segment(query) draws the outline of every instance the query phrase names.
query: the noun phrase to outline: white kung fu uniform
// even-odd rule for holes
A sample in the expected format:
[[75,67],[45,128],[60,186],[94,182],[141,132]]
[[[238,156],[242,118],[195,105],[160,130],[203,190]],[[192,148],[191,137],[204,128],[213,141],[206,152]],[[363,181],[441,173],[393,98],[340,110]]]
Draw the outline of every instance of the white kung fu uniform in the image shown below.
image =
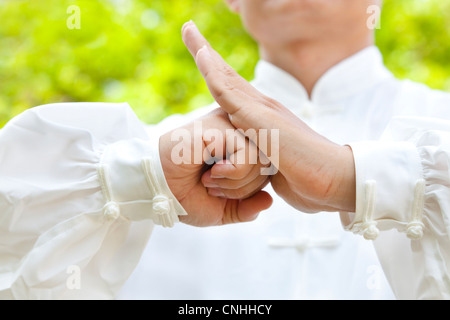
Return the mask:
[[[432,90],[421,84],[398,80],[384,67],[381,54],[376,47],[369,47],[330,69],[317,83],[310,99],[301,84],[289,74],[264,61],[258,63],[255,73],[254,86],[265,94],[281,102],[315,130],[335,142],[352,145],[356,158],[358,211],[355,217],[345,217],[346,230],[364,234],[369,239],[379,233],[375,244],[379,258],[374,249],[374,242],[345,231],[337,213],[324,213],[313,215],[302,214],[289,206],[268,187],[267,189],[274,198],[274,204],[253,223],[201,229],[179,224],[172,229],[156,228],[138,267],[120,294],[120,298],[217,299],[366,299],[450,298],[450,288],[447,266],[450,262],[450,241],[448,232],[450,209],[450,181],[448,165],[450,157],[450,94]],[[148,131],[169,130],[216,107],[212,106],[185,116],[173,116]],[[412,240],[408,237],[420,237],[421,229],[424,233],[422,240]],[[368,184],[372,194],[366,199]],[[373,205],[366,211],[368,202]]]
[[[176,223],[185,212],[170,192],[159,162],[157,143],[149,139],[146,130],[126,104],[69,104],[42,106],[27,111],[7,124],[0,132],[0,299],[177,298],[267,298],[387,298],[390,294],[372,247],[372,243],[343,229],[362,234],[366,239],[373,239],[385,274],[397,298],[449,298],[448,266],[449,256],[448,219],[450,198],[448,161],[450,157],[450,98],[448,94],[431,90],[421,85],[395,80],[383,66],[378,50],[372,46],[334,67],[318,82],[310,101],[301,85],[286,73],[264,62],[260,62],[254,85],[264,93],[277,99],[295,112],[313,128],[336,142],[350,144],[355,152],[357,180],[357,213],[342,214],[343,228],[337,214],[303,215],[276,198],[276,205],[253,223],[200,229]],[[164,130],[177,121],[175,117],[150,130]],[[184,122],[190,117],[178,117]]]
[[74,103],[43,106],[28,110],[8,123],[0,132],[0,299],[113,299],[137,264],[155,223],[170,227],[185,213],[167,186],[160,164],[157,143],[149,141],[143,126],[127,104],[115,104]]

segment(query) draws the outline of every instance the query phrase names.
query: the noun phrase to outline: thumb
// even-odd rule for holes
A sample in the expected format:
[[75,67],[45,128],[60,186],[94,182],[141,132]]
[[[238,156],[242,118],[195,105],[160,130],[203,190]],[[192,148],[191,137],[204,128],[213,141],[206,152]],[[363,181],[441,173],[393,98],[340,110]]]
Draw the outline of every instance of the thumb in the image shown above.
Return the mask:
[[228,200],[225,208],[223,217],[222,222],[223,225],[229,224],[245,222],[249,222],[255,220],[258,216],[260,212],[265,210],[271,207],[273,200],[269,193],[264,191],[260,191],[251,197],[243,200]]

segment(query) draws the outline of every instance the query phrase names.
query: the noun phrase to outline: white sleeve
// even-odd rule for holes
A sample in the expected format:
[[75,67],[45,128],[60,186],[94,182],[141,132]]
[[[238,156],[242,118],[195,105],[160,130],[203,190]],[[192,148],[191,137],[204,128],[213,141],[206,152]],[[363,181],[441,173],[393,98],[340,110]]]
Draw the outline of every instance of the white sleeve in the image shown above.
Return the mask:
[[366,239],[375,240],[375,245],[384,269],[397,297],[419,299],[450,298],[450,138],[450,121],[433,118],[399,117],[393,119],[384,136],[380,141],[355,143],[351,144],[355,159],[357,189],[356,196],[357,200],[355,213],[341,213],[342,222],[347,230],[363,235]]
[[150,141],[143,126],[127,104],[85,103],[71,103],[49,105],[33,108],[10,121],[0,132],[0,299],[113,299],[137,264],[155,223],[168,227],[178,221],[178,216],[186,214],[167,186],[160,163],[158,141]]

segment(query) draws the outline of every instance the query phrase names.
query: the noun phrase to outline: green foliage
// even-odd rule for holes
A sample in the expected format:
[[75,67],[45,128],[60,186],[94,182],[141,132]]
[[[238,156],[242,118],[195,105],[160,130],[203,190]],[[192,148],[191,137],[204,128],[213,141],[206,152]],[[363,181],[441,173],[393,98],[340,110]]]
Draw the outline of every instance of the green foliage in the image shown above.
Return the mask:
[[435,89],[450,91],[450,0],[384,0],[384,5],[381,26],[377,33],[377,43],[384,55],[386,65],[398,78],[405,78],[424,83]]
[[[242,27],[239,17],[229,11],[222,0],[5,0],[0,0],[0,127],[17,114],[33,106],[57,102],[80,101],[128,102],[144,122],[155,123],[171,113],[184,113],[213,101],[180,37],[181,26],[190,19],[194,20],[212,44],[237,71],[249,80],[253,77],[253,69],[258,59],[257,46]],[[450,0],[385,0],[381,28],[377,34],[377,41],[385,57],[387,66],[399,77],[423,82],[435,88],[450,90]],[[71,15],[67,10],[70,5],[77,5],[81,10],[81,29],[69,29],[66,22]]]
[[[253,67],[257,60],[257,50],[254,43],[241,27],[239,17],[231,13],[221,0],[183,0],[85,1],[38,0],[22,1],[12,0],[0,4],[0,126],[5,124],[10,118],[28,108],[47,103],[75,101],[129,102],[143,121],[155,122],[172,113],[188,111],[212,101],[191,57],[181,41],[180,30],[185,21],[193,19],[218,50],[222,52],[229,62],[247,78],[251,78]],[[74,4],[80,8],[81,18],[80,29],[69,29],[65,21],[72,15],[67,13],[67,8]]]

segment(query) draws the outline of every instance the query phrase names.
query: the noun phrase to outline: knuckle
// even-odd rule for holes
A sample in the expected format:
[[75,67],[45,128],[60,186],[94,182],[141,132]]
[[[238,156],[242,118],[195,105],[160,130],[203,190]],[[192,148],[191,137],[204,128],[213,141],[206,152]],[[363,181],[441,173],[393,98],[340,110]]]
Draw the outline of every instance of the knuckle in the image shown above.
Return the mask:
[[233,68],[228,65],[229,64],[224,64],[222,67],[222,71],[225,76],[229,78],[234,78],[236,75],[236,73]]
[[243,189],[233,190],[229,189],[223,191],[226,197],[229,199],[237,200],[244,199],[247,197],[247,192]]
[[267,96],[261,94],[258,98],[258,102],[262,105],[264,106],[268,109],[272,111],[279,112],[286,109],[285,108],[281,103],[280,103],[276,100]]
[[212,91],[214,98],[218,103],[229,100],[230,94],[231,96],[233,89],[234,91],[234,87],[225,83],[225,84],[219,87],[219,86],[214,87]]
[[221,185],[219,185],[221,188],[229,190],[236,190],[241,188],[246,185],[246,181],[240,180],[229,180],[227,181],[222,181]]
[[238,210],[239,202],[235,200],[228,200],[226,204],[224,217],[223,220],[223,224],[229,224],[238,223],[242,222],[239,216]]
[[236,168],[233,173],[233,177],[238,180],[242,180],[248,175],[249,169],[252,167],[250,166],[240,164],[242,165],[237,165]]

